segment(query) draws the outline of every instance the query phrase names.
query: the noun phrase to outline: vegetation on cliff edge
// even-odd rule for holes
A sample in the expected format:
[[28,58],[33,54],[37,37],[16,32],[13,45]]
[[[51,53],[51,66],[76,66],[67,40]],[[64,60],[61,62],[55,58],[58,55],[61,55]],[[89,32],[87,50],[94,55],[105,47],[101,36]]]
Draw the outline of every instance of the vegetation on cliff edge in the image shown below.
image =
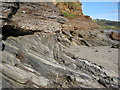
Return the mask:
[[120,22],[107,20],[103,19],[95,19],[94,22],[95,22],[100,26],[101,26],[102,29],[107,29],[107,30],[111,29],[116,30],[120,30],[120,26],[119,28]]

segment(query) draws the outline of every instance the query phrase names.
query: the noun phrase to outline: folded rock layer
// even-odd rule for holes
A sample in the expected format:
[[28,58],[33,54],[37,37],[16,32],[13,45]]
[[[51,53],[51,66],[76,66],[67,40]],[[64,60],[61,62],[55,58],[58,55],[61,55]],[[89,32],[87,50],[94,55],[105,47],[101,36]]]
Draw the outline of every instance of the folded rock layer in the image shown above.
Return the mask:
[[1,39],[3,39],[1,43],[2,45],[1,49],[2,55],[2,61],[0,65],[2,68],[2,76],[3,88],[59,88],[82,88],[80,87],[99,88],[111,87],[118,88],[117,80],[117,76],[112,73],[112,72],[101,66],[90,62],[89,60],[81,58],[70,52],[65,52],[65,48],[70,48],[70,46],[83,45],[90,47],[93,46],[102,46],[113,45],[110,39],[109,39],[102,33],[97,30],[81,30],[81,28],[77,26],[72,25],[71,20],[62,16],[61,15],[58,7],[56,7],[53,3],[49,3],[19,3],[19,6],[15,7],[16,3],[1,3],[5,5],[2,8],[3,13],[1,22],[3,23],[1,27],[2,29],[2,33],[0,36]]

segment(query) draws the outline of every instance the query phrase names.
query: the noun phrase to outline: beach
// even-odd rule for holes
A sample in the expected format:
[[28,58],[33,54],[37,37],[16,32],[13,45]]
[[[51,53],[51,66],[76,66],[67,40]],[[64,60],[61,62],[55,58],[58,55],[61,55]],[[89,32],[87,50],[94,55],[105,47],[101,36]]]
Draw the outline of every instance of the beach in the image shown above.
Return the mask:
[[115,72],[116,75],[118,75],[118,49],[107,47],[93,47],[79,46],[74,46],[65,50],[66,52],[70,52],[81,58],[86,59],[93,63],[95,63],[102,66],[111,71]]

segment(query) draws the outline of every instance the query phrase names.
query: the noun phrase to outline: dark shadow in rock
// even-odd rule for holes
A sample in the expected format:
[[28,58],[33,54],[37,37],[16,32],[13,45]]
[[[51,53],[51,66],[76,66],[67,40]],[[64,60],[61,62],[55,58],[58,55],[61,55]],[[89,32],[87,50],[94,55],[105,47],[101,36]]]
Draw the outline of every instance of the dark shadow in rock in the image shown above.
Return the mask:
[[82,38],[84,37],[80,34],[78,34],[79,39],[80,38]]
[[2,44],[2,51],[6,50],[5,49],[5,44]]
[[23,31],[20,29],[16,29],[14,28],[10,25],[7,25],[3,26],[1,30],[2,30],[2,36],[3,34],[2,40],[5,40],[10,36],[16,37],[21,36],[32,34],[33,34],[37,31],[28,30],[30,31],[27,30],[26,32],[25,30]]
[[7,18],[0,18],[0,20],[9,21],[9,19]]
[[88,46],[90,45],[86,42],[88,41],[82,40],[80,40],[81,42],[87,46]]
[[14,2],[14,6],[9,7],[11,8],[11,12],[8,14],[7,18],[10,20],[13,16],[14,15],[16,14],[20,7],[20,3],[18,2]]

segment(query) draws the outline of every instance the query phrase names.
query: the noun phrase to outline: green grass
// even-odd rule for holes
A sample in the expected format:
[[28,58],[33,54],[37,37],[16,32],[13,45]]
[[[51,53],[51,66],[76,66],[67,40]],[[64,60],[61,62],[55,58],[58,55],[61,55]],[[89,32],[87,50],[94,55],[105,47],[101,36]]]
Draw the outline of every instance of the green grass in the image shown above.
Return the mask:
[[116,26],[101,26],[103,30],[104,29],[118,29],[118,27]]
[[96,19],[92,21],[94,21],[94,22],[101,26],[102,29],[111,29],[116,30],[114,29],[119,30],[120,28],[118,25],[120,25],[120,22],[114,21],[105,20],[103,19],[104,20],[100,19]]
[[76,17],[76,15],[72,14],[71,14],[64,12],[63,15],[65,17]]

